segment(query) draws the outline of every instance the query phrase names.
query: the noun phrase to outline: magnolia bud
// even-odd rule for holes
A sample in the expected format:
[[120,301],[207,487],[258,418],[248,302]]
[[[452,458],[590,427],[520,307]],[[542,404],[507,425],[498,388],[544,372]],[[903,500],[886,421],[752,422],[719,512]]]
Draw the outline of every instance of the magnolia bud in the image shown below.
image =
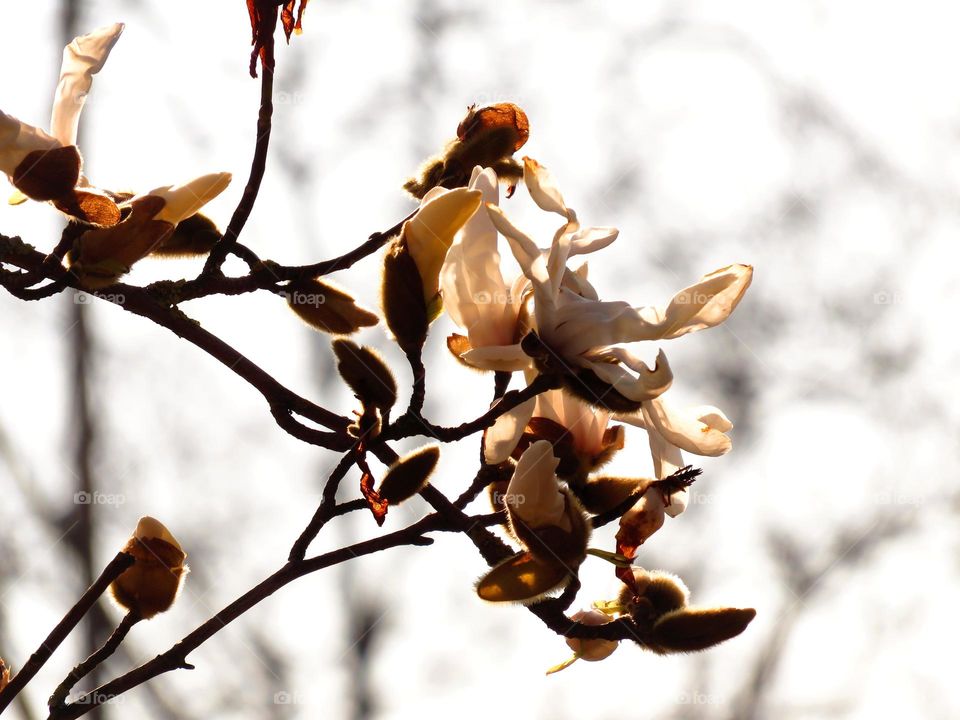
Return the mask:
[[469,183],[471,173],[476,166],[493,168],[500,180],[516,182],[523,176],[523,167],[512,157],[514,152],[524,145],[529,136],[529,125],[527,117],[522,109],[510,102],[477,108],[472,105],[458,127],[457,138],[448,143],[441,154],[426,161],[415,178],[410,178],[403,187],[419,200],[435,187],[453,188],[465,186]]
[[376,408],[383,412],[388,411],[397,401],[397,384],[391,372],[377,351],[368,347],[362,347],[349,340],[337,339],[332,342],[333,351],[338,361],[337,369],[347,384],[364,405]]
[[285,293],[289,307],[305,322],[319,331],[335,334],[351,334],[362,328],[375,325],[380,321],[377,315],[357,305],[352,296],[328,283],[315,278],[290,284]]
[[147,619],[170,608],[177,596],[183,579],[188,570],[184,562],[186,555],[177,541],[165,526],[152,517],[144,516],[139,521],[134,534],[122,550],[135,558],[134,564],[122,573],[110,586],[111,595],[120,606]]
[[438,445],[429,445],[418,449],[406,455],[391,465],[383,479],[377,492],[380,497],[392,505],[396,505],[418,493],[426,484],[435,468],[440,456],[440,450]]
[[645,478],[638,478],[601,476],[588,479],[586,483],[576,490],[577,496],[587,510],[596,514],[605,513],[613,510],[630,497],[641,490],[652,481]]
[[644,624],[651,622],[669,612],[685,607],[689,598],[689,590],[679,577],[663,571],[648,571],[638,567],[633,569],[633,580],[635,589],[624,586],[620,593],[619,604],[637,623]]
[[652,633],[652,642],[646,646],[659,654],[701,651],[737,636],[743,632],[756,615],[756,611],[751,608],[685,608],[667,613],[654,623]]
[[403,239],[399,238],[388,247],[384,257],[382,289],[381,294],[384,319],[400,347],[406,351],[414,351],[422,347],[426,339],[428,325],[427,308],[423,298],[423,286],[416,264],[410,254]]

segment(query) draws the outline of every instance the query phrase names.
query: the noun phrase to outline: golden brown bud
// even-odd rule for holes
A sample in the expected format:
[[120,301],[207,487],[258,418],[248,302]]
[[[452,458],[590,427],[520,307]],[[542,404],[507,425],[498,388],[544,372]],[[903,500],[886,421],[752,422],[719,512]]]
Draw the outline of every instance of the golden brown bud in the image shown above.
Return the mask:
[[679,577],[663,571],[648,571],[636,566],[633,570],[636,593],[625,585],[621,591],[619,605],[637,622],[643,624],[652,622],[669,612],[685,607],[689,598],[689,590]]
[[390,466],[380,485],[378,492],[379,496],[391,505],[399,504],[419,492],[427,483],[436,466],[440,456],[440,450],[438,445],[429,445],[413,451],[398,460]]
[[289,284],[285,293],[288,305],[299,317],[312,327],[320,331],[335,334],[350,334],[364,327],[376,325],[379,320],[377,315],[357,305],[352,296],[328,283],[315,279],[312,279]]
[[152,517],[144,516],[139,521],[134,534],[122,550],[135,558],[134,564],[122,573],[110,586],[111,595],[119,605],[143,618],[148,619],[170,608],[177,596],[183,579],[188,570],[184,563],[186,555],[174,537],[165,526]]
[[377,351],[368,347],[362,347],[351,341],[343,339],[337,339],[332,342],[333,351],[338,361],[337,369],[347,384],[364,405],[376,408],[383,412],[388,411],[397,401],[397,384],[391,372]]
[[514,138],[512,152],[519,150],[526,142],[529,137],[529,123],[526,113],[518,106],[512,103],[501,103],[482,107],[470,106],[468,113],[458,126],[457,133],[458,139],[465,142],[469,141],[480,135],[490,133],[503,128],[508,128]]

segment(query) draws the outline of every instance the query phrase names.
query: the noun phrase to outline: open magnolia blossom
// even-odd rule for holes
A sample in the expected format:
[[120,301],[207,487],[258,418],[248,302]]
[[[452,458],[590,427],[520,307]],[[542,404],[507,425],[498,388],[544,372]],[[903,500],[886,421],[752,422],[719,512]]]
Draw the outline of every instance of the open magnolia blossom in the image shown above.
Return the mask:
[[605,247],[616,239],[616,230],[601,228],[581,230],[574,211],[568,208],[546,169],[525,157],[524,181],[539,208],[562,215],[566,223],[556,232],[549,251],[544,254],[528,236],[514,226],[498,206],[486,205],[494,225],[509,241],[512,250],[532,288],[533,310],[529,317],[529,329],[536,333],[536,341],[468,350],[462,357],[467,363],[484,368],[513,371],[528,368],[533,358],[539,370],[558,372],[564,379],[566,388],[591,403],[619,411],[635,411],[641,402],[657,397],[670,386],[673,376],[662,352],[651,370],[632,350],[621,345],[638,341],[671,339],[721,323],[735,309],[750,282],[753,269],[745,265],[732,265],[704,276],[699,282],[681,291],[665,306],[635,307],[623,301],[601,301],[583,273],[573,273],[565,268],[568,258]]
[[69,255],[70,267],[86,288],[96,289],[111,285],[130,270],[133,264],[158,248],[170,237],[180,222],[195,215],[202,206],[217,196],[230,184],[230,173],[216,173],[202,176],[181,185],[160,187],[126,201],[120,207],[125,214],[124,221],[111,227],[90,229],[81,235]]
[[120,213],[112,199],[101,191],[91,187],[82,172],[82,158],[76,146],[79,118],[95,74],[100,71],[125,26],[116,23],[75,38],[64,49],[62,67],[53,105],[49,134],[0,111],[0,167],[18,191],[10,201],[17,204],[28,197],[40,201],[49,201],[62,211],[87,222],[110,226],[120,220]]

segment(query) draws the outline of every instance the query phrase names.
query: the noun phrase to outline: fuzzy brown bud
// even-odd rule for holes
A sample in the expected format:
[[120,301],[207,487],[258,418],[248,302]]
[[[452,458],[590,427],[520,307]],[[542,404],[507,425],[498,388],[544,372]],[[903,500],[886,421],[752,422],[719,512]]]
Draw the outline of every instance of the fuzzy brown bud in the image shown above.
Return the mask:
[[391,465],[383,479],[377,492],[380,497],[392,505],[399,504],[419,492],[427,483],[436,466],[440,456],[440,450],[438,445],[429,445],[418,449],[406,455]]
[[397,401],[397,385],[392,373],[376,350],[368,347],[362,347],[351,341],[337,338],[332,344],[333,350],[338,362],[337,369],[347,384],[364,405],[376,408],[383,412],[388,411]]
[[307,324],[320,331],[335,334],[351,334],[363,327],[376,325],[379,320],[377,315],[357,305],[352,296],[328,283],[315,279],[290,283],[285,293],[288,305]]
[[179,257],[207,255],[222,235],[214,222],[209,218],[201,213],[197,213],[179,222],[173,233],[151,252],[151,255],[161,257]]
[[426,339],[429,322],[422,281],[417,266],[402,237],[396,240],[388,247],[384,257],[383,276],[381,293],[384,318],[388,327],[394,335],[399,346],[406,351],[414,351],[422,347]]

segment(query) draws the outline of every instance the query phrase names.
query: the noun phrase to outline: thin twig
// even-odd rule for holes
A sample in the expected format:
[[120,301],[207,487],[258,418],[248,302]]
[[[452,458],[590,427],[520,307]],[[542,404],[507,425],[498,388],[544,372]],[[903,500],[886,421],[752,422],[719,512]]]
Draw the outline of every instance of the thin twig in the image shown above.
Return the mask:
[[2,712],[43,666],[53,653],[76,626],[111,583],[134,562],[133,556],[120,551],[103,570],[100,575],[53,629],[16,675],[12,678],[6,688],[0,691],[0,712]]
[[73,668],[64,680],[54,691],[48,701],[48,706],[52,711],[66,704],[65,700],[74,686],[114,653],[134,625],[143,619],[137,612],[130,611],[123,618],[117,627],[104,644],[86,659]]

